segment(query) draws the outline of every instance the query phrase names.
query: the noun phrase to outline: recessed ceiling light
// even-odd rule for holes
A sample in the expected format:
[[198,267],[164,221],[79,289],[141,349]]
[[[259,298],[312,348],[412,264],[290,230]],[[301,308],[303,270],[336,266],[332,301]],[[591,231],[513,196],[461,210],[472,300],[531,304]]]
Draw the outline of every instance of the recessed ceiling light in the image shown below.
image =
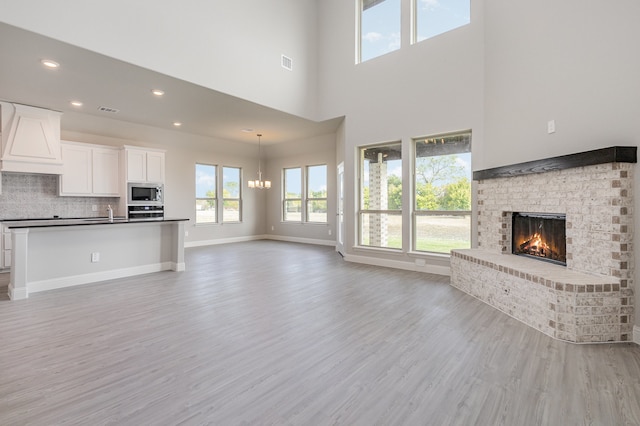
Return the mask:
[[151,92],[156,96],[162,96],[166,93],[162,90],[158,89],[152,89]]
[[172,124],[176,127],[179,127],[183,124],[180,122],[175,122]]
[[71,101],[70,104],[76,107],[80,107],[84,104],[82,102],[78,101]]
[[60,64],[52,60],[46,59],[42,59],[41,62],[44,66],[48,68],[55,69],[60,67]]

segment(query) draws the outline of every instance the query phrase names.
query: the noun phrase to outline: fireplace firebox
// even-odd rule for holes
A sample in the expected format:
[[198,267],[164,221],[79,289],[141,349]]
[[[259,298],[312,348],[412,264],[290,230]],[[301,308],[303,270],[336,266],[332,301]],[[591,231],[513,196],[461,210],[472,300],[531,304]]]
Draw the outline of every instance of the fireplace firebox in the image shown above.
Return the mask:
[[532,213],[513,213],[512,218],[512,254],[525,256],[566,266],[566,215],[562,214]]

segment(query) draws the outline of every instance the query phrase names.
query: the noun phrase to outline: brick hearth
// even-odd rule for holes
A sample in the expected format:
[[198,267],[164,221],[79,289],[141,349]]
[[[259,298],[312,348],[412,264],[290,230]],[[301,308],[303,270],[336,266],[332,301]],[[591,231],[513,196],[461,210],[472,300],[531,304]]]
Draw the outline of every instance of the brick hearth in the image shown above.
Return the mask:
[[[452,251],[452,285],[553,337],[574,342],[631,341],[634,320],[633,271],[633,164],[617,162],[478,180],[477,206],[478,216],[478,249]],[[567,267],[556,265],[511,254],[511,212],[566,213],[567,231]]]

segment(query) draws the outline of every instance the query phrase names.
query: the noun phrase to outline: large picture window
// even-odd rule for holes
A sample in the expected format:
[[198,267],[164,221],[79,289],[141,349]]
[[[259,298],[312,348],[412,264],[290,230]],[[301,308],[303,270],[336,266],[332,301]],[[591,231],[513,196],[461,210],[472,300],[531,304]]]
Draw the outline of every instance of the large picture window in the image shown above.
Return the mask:
[[360,169],[359,173],[360,183],[359,223],[359,244],[363,246],[398,249],[402,249],[402,165],[401,142],[393,143],[360,149]]
[[222,179],[223,185],[222,199],[223,203],[223,213],[222,222],[240,222],[242,217],[241,212],[241,169],[234,167],[223,167],[223,175]]
[[414,140],[415,162],[414,179],[414,250],[439,253],[449,253],[451,249],[470,248],[471,240],[471,132],[433,136]]
[[216,212],[217,208],[216,173],[217,168],[215,165],[201,164],[196,164],[195,170],[196,198],[195,202],[196,216],[196,224],[211,223],[217,223],[217,218]]
[[356,62],[363,62],[382,55],[400,48],[401,32],[401,0],[358,0],[360,7],[359,55]]

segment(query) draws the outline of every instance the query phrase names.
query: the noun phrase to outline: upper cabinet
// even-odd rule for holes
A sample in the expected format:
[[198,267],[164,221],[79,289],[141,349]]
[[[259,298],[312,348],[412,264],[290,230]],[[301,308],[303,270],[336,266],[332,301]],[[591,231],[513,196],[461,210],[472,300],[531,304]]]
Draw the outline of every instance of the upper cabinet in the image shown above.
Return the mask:
[[120,149],[106,146],[63,141],[61,144],[63,164],[63,170],[60,179],[60,196],[91,196],[120,197],[120,179]]
[[31,173],[60,174],[62,170],[62,156],[60,142],[60,121],[61,113],[40,108],[4,102],[0,102],[1,144],[0,171]]
[[165,151],[146,148],[133,147],[129,146],[125,146],[123,150],[123,157],[126,164],[125,168],[126,172],[126,182],[141,182],[164,183],[165,177]]

